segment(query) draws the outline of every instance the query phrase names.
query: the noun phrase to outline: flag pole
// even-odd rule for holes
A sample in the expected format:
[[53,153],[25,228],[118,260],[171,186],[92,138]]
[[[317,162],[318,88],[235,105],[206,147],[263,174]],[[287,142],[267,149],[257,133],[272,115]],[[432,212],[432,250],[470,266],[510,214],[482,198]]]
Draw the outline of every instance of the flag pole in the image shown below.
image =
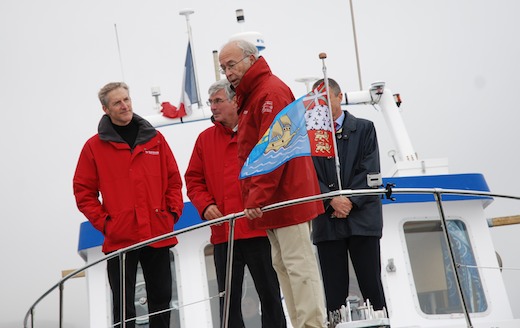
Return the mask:
[[194,10],[190,9],[180,10],[179,15],[185,16],[186,21],[187,25],[188,37],[191,49],[192,56],[192,60],[194,72],[194,79],[197,92],[197,100],[198,108],[202,108],[202,102],[201,102],[199,86],[197,76],[197,71],[195,58],[194,53],[195,53],[194,48],[194,46],[192,38],[192,33],[190,24],[189,20],[189,16],[194,13]]
[[336,170],[337,181],[339,190],[343,190],[342,185],[340,171],[340,165],[337,147],[337,143],[335,135],[335,129],[331,106],[330,103],[330,96],[328,79],[327,74],[327,69],[325,64],[325,60],[327,57],[326,53],[319,53],[319,57],[322,61],[322,67],[324,78],[325,87],[327,99],[327,105],[329,110],[329,114],[331,123],[332,138],[333,142],[334,154]]

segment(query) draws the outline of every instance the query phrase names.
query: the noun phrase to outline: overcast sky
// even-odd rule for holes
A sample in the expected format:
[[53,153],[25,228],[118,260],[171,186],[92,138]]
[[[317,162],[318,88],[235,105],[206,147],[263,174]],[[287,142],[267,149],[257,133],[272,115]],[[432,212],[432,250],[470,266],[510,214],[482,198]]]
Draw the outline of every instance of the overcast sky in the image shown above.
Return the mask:
[[[102,112],[96,96],[100,87],[109,81],[124,80],[130,85],[135,112],[144,116],[154,114],[151,87],[160,86],[162,100],[178,105],[187,41],[186,19],[178,11],[192,7],[196,12],[191,17],[195,56],[202,98],[206,100],[208,87],[215,80],[212,51],[220,48],[232,34],[253,29],[263,34],[267,47],[263,54],[274,72],[291,87],[296,97],[305,94],[305,85],[294,80],[302,77],[323,75],[318,53],[325,51],[328,76],[336,79],[345,91],[359,91],[349,5],[347,0],[310,1],[236,0],[219,1],[113,0],[69,1],[2,0],[0,4],[0,106],[3,118],[0,139],[2,154],[0,213],[3,224],[0,234],[1,279],[4,297],[0,298],[0,328],[20,326],[26,311],[35,299],[59,280],[62,270],[80,267],[84,263],[77,253],[79,226],[85,219],[76,207],[72,192],[72,177],[80,150],[86,140],[95,133]],[[518,141],[520,116],[516,97],[520,85],[519,2],[514,0],[399,0],[354,0],[354,8],[363,87],[381,79],[395,93],[400,93],[403,101],[401,112],[413,145],[420,158],[449,158],[450,173],[483,173],[492,192],[518,195],[520,158]],[[183,127],[163,128],[184,173],[196,135],[210,123],[202,122]],[[520,260],[515,252],[520,226],[492,228],[494,241],[506,267],[520,267]],[[381,147],[383,173],[390,171],[393,161],[386,155],[394,146],[380,113],[368,107],[351,111],[375,122]],[[518,273],[504,272],[516,318],[520,316],[520,291]],[[520,214],[520,206],[511,202],[496,201],[488,210],[489,216]],[[246,24],[236,24],[235,11],[238,7],[245,10]],[[50,321],[58,315],[41,311],[37,315]],[[83,290],[82,280],[76,279],[69,288]]]

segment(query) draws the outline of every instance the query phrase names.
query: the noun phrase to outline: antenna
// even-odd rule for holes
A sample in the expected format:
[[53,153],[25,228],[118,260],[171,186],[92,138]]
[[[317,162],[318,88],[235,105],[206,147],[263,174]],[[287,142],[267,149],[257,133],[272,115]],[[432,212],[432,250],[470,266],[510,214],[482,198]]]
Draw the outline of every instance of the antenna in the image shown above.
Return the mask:
[[121,52],[119,40],[117,26],[118,25],[114,24],[115,33],[117,45],[119,58],[120,66],[122,77],[122,81],[126,80],[125,79],[124,76],[124,72],[123,68]]
[[151,88],[151,93],[152,95],[155,99],[155,109],[160,112],[161,110],[161,104],[159,98],[159,97],[161,94],[160,87],[156,86]]
[[354,14],[352,0],[349,0],[350,6],[351,17],[353,34],[354,40],[355,51],[357,67],[359,84],[360,91],[363,90],[362,87],[361,72],[360,67],[360,63],[358,51],[357,38],[355,26]]
[[185,17],[187,25],[188,36],[191,47],[192,57],[192,61],[195,74],[194,79],[197,92],[197,97],[198,107],[200,108],[202,107],[202,103],[200,97],[200,93],[198,81],[197,76],[197,70],[194,53],[195,53],[192,37],[191,27],[189,21],[189,16],[194,13],[194,10],[190,9],[184,9],[179,12],[179,16],[180,15],[186,16]]

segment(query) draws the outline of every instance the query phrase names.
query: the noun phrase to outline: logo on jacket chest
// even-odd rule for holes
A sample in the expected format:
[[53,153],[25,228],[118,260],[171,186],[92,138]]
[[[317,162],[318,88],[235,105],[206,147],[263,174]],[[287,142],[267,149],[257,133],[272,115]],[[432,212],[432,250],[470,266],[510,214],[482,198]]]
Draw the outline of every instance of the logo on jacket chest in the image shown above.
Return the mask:
[[153,150],[145,150],[144,153],[150,155],[158,156],[160,153],[159,151]]
[[271,113],[273,109],[273,102],[271,101],[267,101],[263,104],[261,112],[264,113]]

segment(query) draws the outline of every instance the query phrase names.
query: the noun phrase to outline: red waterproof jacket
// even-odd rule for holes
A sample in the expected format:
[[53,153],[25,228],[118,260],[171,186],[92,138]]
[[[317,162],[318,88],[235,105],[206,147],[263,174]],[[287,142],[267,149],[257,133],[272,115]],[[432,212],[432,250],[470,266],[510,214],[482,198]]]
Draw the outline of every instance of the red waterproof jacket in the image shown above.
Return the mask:
[[[239,176],[240,169],[237,156],[237,140],[236,133],[216,121],[214,126],[208,128],[198,136],[185,176],[188,196],[202,218],[205,210],[210,205],[215,204],[223,215],[242,212],[243,208],[240,189]],[[265,230],[250,230],[247,220],[242,218],[235,221],[234,240],[258,237],[266,237]],[[211,244],[227,243],[229,235],[229,223],[218,225],[212,225]]]
[[[238,154],[240,167],[242,167],[251,151],[270,126],[277,114],[295,99],[289,87],[273,74],[262,56],[256,61],[243,76],[236,90],[240,114],[239,118],[238,141]],[[256,208],[283,201],[320,194],[320,189],[311,157],[295,157],[269,173],[248,178],[241,180],[242,194],[245,208]],[[315,201],[267,212],[260,218],[250,221],[254,229],[273,229],[301,223],[311,220],[324,211],[322,201]]]
[[[174,156],[162,134],[154,129],[149,122],[134,114],[134,118],[140,127],[133,151],[112,127],[109,116],[103,116],[98,127],[98,133],[87,141],[81,152],[73,180],[73,188],[78,208],[87,218],[95,228],[103,233],[104,239],[102,250],[106,253],[127,247],[133,244],[173,231],[174,223],[180,217],[184,205],[181,192],[182,182]],[[153,247],[162,247],[174,245],[178,242],[175,237],[149,245]],[[102,201],[98,198],[101,194]]]

